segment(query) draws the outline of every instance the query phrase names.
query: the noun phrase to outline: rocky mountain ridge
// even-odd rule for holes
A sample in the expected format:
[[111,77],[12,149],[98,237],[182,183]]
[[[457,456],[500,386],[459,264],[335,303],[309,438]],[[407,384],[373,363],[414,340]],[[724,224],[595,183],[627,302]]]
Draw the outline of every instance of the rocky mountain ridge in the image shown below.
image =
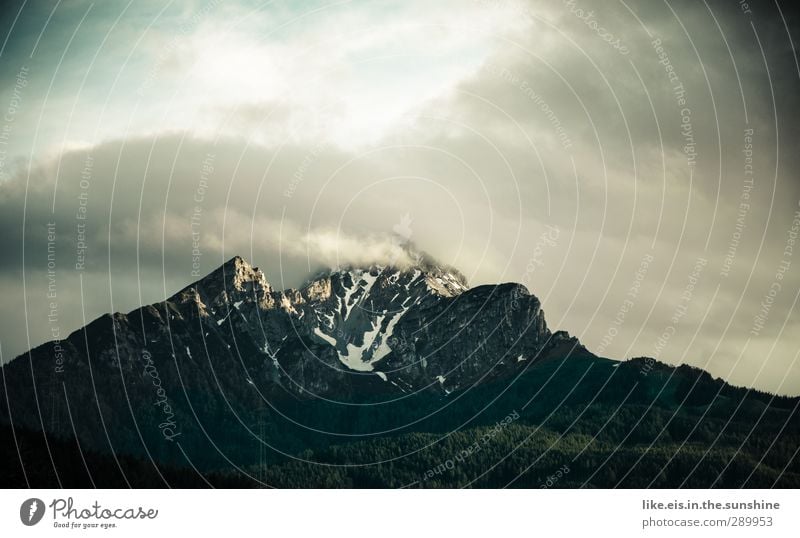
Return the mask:
[[[318,273],[298,289],[274,290],[262,272],[237,256],[203,279],[167,299],[165,307],[181,320],[194,319],[205,328],[201,340],[207,345],[206,337],[240,353],[263,355],[269,379],[297,392],[329,397],[340,395],[342,378],[364,375],[375,376],[390,385],[387,392],[403,392],[436,385],[446,392],[466,387],[478,380],[492,366],[499,367],[535,358],[546,346],[576,341],[564,333],[550,334],[539,301],[518,283],[470,288],[461,273],[430,261],[406,268],[376,265],[364,268],[347,267]],[[162,326],[150,332],[161,333],[170,326],[162,317]],[[182,342],[191,354],[192,343]]]
[[[105,469],[96,484],[109,485],[114,467],[148,469],[148,483],[165,481],[163,474],[178,468],[186,480],[206,483],[209,471],[247,484],[320,485],[403,485],[449,456],[430,440],[477,435],[513,414],[521,436],[537,435],[543,427],[566,433],[575,428],[585,433],[583,449],[575,445],[588,478],[594,476],[597,459],[621,442],[648,456],[653,445],[724,442],[733,455],[754,435],[742,468],[755,469],[766,455],[769,463],[758,482],[769,484],[794,457],[797,398],[783,398],[733,386],[689,366],[672,367],[646,358],[619,362],[593,355],[565,332],[549,330],[539,300],[516,283],[470,287],[462,274],[421,255],[414,264],[399,266],[340,267],[319,272],[297,289],[276,290],[259,269],[236,257],[164,301],[123,314],[104,315],[62,340],[37,347],[0,368],[0,430],[6,454],[16,454],[21,466],[5,483],[29,480],[24,467],[51,468],[56,485],[65,472],[59,450],[91,451],[91,456],[72,457],[70,466],[83,464],[92,484],[91,465]],[[500,484],[531,464],[522,459],[491,480]],[[421,455],[400,469],[391,460],[406,449]],[[313,462],[353,465],[346,477],[337,468],[322,472]],[[678,473],[662,483],[678,485],[684,479]],[[796,484],[797,471],[792,467],[785,483]],[[551,442],[542,442],[528,451],[545,451]],[[701,462],[705,448],[693,454],[691,462]],[[519,454],[515,445],[503,445],[508,453]],[[461,484],[455,475],[440,484]],[[594,446],[597,435],[611,444]],[[380,470],[368,466],[386,460]],[[614,485],[611,474],[601,483]]]
[[[273,425],[281,421],[318,420],[324,413],[310,410],[314,402],[357,407],[364,424],[385,419],[381,406],[404,401],[404,412],[414,412],[416,399],[432,405],[480,385],[521,375],[531,363],[576,355],[594,357],[565,332],[552,333],[547,327],[539,300],[522,285],[511,283],[470,288],[462,274],[421,255],[416,264],[400,267],[382,265],[337,268],[318,273],[298,289],[274,290],[262,271],[236,256],[205,277],[163,301],[128,312],[103,315],[58,343],[60,367],[54,369],[55,343],[41,345],[3,367],[2,399],[11,403],[0,415],[0,421],[79,440],[88,446],[141,453],[177,456],[163,439],[199,447],[205,458],[222,444],[234,450],[254,433],[249,425],[269,414]],[[230,428],[244,429],[237,439]]]

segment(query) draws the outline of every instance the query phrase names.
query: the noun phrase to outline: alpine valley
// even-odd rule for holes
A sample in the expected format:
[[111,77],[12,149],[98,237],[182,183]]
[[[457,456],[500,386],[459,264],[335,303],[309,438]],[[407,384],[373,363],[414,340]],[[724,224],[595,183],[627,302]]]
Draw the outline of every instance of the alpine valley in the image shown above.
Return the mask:
[[674,367],[646,358],[618,361],[595,356],[568,333],[549,329],[539,300],[519,283],[471,287],[460,272],[418,252],[412,264],[338,268],[321,272],[298,289],[275,290],[261,271],[238,256],[164,301],[129,312],[103,315],[61,341],[42,344],[2,367],[0,418],[3,465],[0,481],[3,487],[537,487],[800,487],[798,397],[781,397],[731,385],[689,365]]

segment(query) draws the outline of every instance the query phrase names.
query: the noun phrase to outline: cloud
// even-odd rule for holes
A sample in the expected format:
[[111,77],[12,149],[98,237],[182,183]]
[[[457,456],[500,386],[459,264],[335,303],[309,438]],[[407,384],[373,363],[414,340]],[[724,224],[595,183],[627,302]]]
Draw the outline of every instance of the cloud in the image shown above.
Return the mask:
[[[36,32],[50,12],[40,7],[22,17],[0,65],[10,73],[27,64],[32,72],[8,138],[5,179],[0,185],[0,248],[0,290],[4,295],[0,338],[6,358],[48,338],[46,289],[47,223],[56,222],[60,326],[67,331],[102,313],[159,301],[193,280],[194,240],[199,244],[202,275],[237,253],[263,268],[274,287],[294,287],[319,267],[392,260],[401,255],[391,235],[399,225],[420,248],[462,270],[473,284],[522,280],[543,302],[550,325],[579,335],[588,347],[618,358],[651,354],[678,307],[697,259],[709,260],[680,324],[660,358],[698,365],[739,384],[792,393],[800,391],[791,335],[798,322],[792,290],[800,287],[797,268],[791,264],[759,337],[748,334],[783,260],[800,193],[796,122],[787,120],[800,99],[795,55],[778,12],[764,8],[749,17],[731,2],[609,5],[586,0],[575,3],[628,48],[624,55],[560,2],[405,3],[257,7],[239,1],[168,9],[156,20],[156,4],[135,6],[113,27],[119,7],[93,6],[69,49],[66,42],[90,4],[78,3],[56,13],[33,58],[29,57]],[[685,89],[697,157],[693,167],[686,162],[683,107],[653,42],[658,37]],[[619,312],[645,256],[654,257],[631,311],[618,326]],[[76,272],[80,198],[86,190],[86,268]],[[744,143],[747,128],[753,128],[753,188],[746,189]],[[553,228],[559,237],[543,246],[539,238]],[[0,105],[8,102],[10,85],[0,86]],[[89,157],[88,189],[80,187]],[[603,345],[611,327],[617,336]],[[790,28],[797,15],[786,10]]]

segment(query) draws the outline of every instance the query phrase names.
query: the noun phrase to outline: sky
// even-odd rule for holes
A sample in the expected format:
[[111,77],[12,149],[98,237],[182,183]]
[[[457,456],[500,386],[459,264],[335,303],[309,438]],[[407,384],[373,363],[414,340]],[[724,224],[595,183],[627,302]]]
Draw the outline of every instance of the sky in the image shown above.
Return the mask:
[[62,338],[105,312],[124,312],[162,300],[237,254],[263,269],[274,288],[296,287],[319,268],[386,261],[395,255],[397,231],[437,258],[462,270],[472,285],[519,281],[541,299],[550,328],[569,331],[594,353],[618,359],[649,355],[667,363],[696,365],[734,384],[785,394],[800,394],[798,298],[800,294],[800,202],[798,16],[790,1],[743,7],[738,1],[630,1],[549,0],[262,2],[224,0],[107,2],[26,0],[5,2],[0,11],[0,319],[0,360],[6,361],[52,338]]

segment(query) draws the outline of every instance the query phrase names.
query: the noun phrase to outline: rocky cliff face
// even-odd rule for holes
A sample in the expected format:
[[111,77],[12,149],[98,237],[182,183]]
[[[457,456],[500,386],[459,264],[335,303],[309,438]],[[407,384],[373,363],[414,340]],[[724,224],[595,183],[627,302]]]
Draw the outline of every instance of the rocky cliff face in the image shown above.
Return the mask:
[[79,439],[92,447],[149,446],[148,454],[158,458],[165,445],[154,440],[182,441],[191,435],[206,439],[221,435],[233,444],[229,428],[233,424],[247,426],[257,411],[268,408],[283,418],[286,408],[308,399],[349,403],[384,402],[425,393],[447,398],[450,394],[490,380],[515,375],[531,363],[574,353],[589,354],[567,333],[550,333],[539,301],[518,283],[470,288],[461,273],[420,255],[417,264],[409,267],[374,266],[331,270],[318,274],[299,289],[273,290],[263,273],[238,257],[166,300],[125,314],[104,315],[59,343],[44,344],[4,366],[3,401],[10,401],[10,414],[4,409],[6,421]]
[[208,346],[220,352],[248,358],[259,367],[248,373],[248,379],[259,386],[273,384],[299,396],[336,398],[353,394],[354,385],[372,385],[371,392],[400,393],[431,388],[446,393],[467,387],[484,379],[513,372],[520,363],[541,358],[546,351],[568,338],[560,332],[554,339],[547,327],[539,301],[518,283],[470,288],[461,273],[428,261],[408,268],[385,267],[347,268],[318,274],[298,290],[274,291],[262,273],[237,256],[201,281],[175,295],[165,303],[166,310],[175,311],[175,320],[193,321],[179,331],[170,331],[170,320],[164,319],[148,332],[157,336],[150,341],[181,340],[176,348],[201,357],[209,355]]

